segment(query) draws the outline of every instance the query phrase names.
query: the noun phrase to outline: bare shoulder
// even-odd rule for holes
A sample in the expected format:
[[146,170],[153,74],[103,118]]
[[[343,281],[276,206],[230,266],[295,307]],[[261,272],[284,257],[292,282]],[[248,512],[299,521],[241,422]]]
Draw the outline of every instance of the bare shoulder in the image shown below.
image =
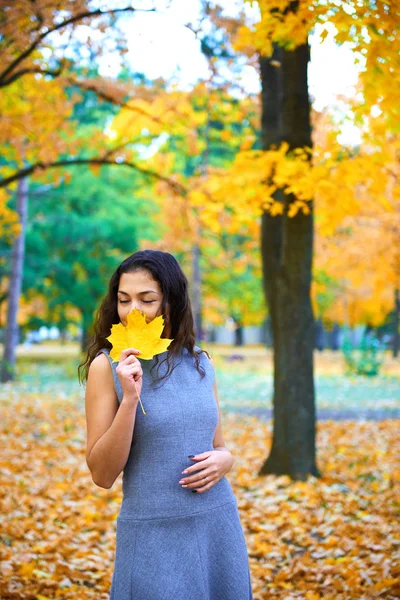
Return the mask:
[[99,355],[94,358],[90,365],[88,375],[86,389],[86,396],[92,396],[96,390],[113,391],[115,395],[112,369],[108,359],[102,351]]
[[94,373],[98,374],[102,372],[102,371],[106,371],[109,372],[110,370],[109,365],[109,361],[105,354],[101,352],[94,358],[90,365],[89,370],[89,374]]

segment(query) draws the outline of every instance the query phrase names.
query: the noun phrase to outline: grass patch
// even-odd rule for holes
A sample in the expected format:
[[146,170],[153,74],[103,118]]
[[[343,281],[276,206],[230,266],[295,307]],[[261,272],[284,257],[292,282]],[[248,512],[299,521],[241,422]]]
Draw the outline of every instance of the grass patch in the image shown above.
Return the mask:
[[[323,409],[350,409],[354,410],[377,409],[385,410],[400,409],[400,378],[393,375],[382,375],[372,378],[357,376],[348,377],[338,371],[338,357],[336,364],[329,362],[316,366],[315,382],[317,407]],[[225,356],[215,354],[215,361],[219,400],[222,408],[226,411],[233,411],[247,407],[252,408],[272,408],[273,378],[270,357],[248,355],[241,361],[229,362]],[[1,388],[0,397],[4,397],[12,391],[16,394],[25,393],[47,393],[63,397],[77,394],[83,399],[84,387],[78,385],[77,373],[80,357],[66,352],[59,351],[50,356],[45,352],[31,356],[27,355],[19,356],[17,363],[18,380]]]

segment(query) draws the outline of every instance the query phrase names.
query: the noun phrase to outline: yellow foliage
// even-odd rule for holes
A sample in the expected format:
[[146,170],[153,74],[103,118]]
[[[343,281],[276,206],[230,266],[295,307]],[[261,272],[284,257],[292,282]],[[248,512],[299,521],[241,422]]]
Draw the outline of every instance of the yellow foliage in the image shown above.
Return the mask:
[[1,237],[7,240],[11,240],[19,234],[20,228],[19,217],[17,213],[10,208],[7,204],[9,198],[7,193],[4,189],[0,189],[0,237]]
[[[63,86],[59,80],[45,80],[28,74],[24,78],[18,80],[6,87],[0,95],[0,143],[3,157],[7,162],[12,163],[21,168],[27,164],[49,163],[57,159],[60,154],[73,148],[76,142],[67,142],[68,134],[72,134],[74,130],[73,123],[67,119],[71,117],[74,100],[68,98]],[[8,167],[1,167],[1,173],[6,176],[10,173]]]
[[322,30],[321,41],[327,37],[328,25],[333,38],[339,44],[350,43],[354,54],[354,60],[365,64],[360,77],[363,99],[358,105],[356,116],[360,119],[365,115],[369,116],[372,107],[379,109],[389,127],[396,127],[400,119],[400,49],[399,45],[400,23],[400,5],[398,1],[369,3],[355,0],[340,0],[322,3],[318,0],[303,0],[295,4],[290,0],[247,0],[251,3],[259,5],[261,19],[253,25],[239,26],[233,36],[233,45],[236,50],[250,56],[260,53],[268,57],[272,54],[273,44],[279,44],[290,50],[306,42],[310,32],[318,25]]
[[151,360],[155,355],[166,351],[173,340],[160,337],[164,328],[164,317],[160,315],[147,324],[145,315],[136,308],[127,316],[127,325],[125,326],[121,323],[112,325],[111,330],[111,335],[106,338],[112,345],[110,356],[114,362],[119,362],[121,353],[124,350],[132,347],[140,351],[140,359],[147,360]]

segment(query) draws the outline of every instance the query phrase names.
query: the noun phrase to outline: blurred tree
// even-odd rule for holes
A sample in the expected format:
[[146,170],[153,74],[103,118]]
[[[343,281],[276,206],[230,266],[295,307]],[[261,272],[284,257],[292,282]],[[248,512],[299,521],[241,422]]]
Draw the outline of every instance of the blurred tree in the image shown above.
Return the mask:
[[[115,146],[104,131],[98,133],[83,153],[78,139],[71,135],[74,125],[70,118],[73,105],[80,99],[78,94],[68,95],[65,88],[72,87],[85,91],[92,90],[99,98],[117,105],[127,105],[129,97],[139,93],[140,86],[123,78],[119,81],[92,76],[92,65],[105,52],[117,51],[122,61],[127,49],[126,40],[118,25],[118,15],[139,12],[153,12],[154,9],[135,8],[130,4],[118,6],[111,2],[100,8],[88,0],[58,0],[50,4],[45,0],[28,3],[24,0],[16,0],[12,2],[2,1],[2,34],[0,40],[0,145],[3,159],[0,165],[0,188],[8,187],[22,177],[33,175],[48,169],[74,165],[99,164],[114,164],[141,171],[151,177],[157,177],[157,173],[148,170],[127,146]],[[6,209],[5,196],[0,194],[0,220]]]
[[[84,171],[77,177],[77,172],[65,169],[55,184],[32,184],[31,189],[31,207],[27,233],[27,253],[23,285],[26,300],[36,307],[36,300],[40,294],[48,303],[46,313],[42,316],[64,327],[73,307],[79,311],[83,334],[82,345],[86,343],[87,335],[94,308],[116,262],[137,247],[137,227],[152,237],[149,215],[154,208],[146,191],[146,182],[138,171],[135,179],[124,179],[110,172],[111,166],[103,166],[99,164]],[[116,108],[99,99],[92,91],[86,91],[76,104],[70,107],[70,119],[78,124],[76,131],[68,131],[74,142],[79,144],[82,149],[91,145],[104,130]],[[2,377],[4,381],[13,377],[15,364],[16,322],[16,290],[20,289],[22,270],[22,261],[9,260],[15,253],[10,254],[11,240],[2,239],[1,273],[7,284],[9,312],[6,324],[4,355]],[[12,244],[17,248],[24,244],[25,231],[23,228]],[[24,319],[29,318],[29,310],[24,302]],[[146,197],[146,208],[142,207],[140,197]],[[65,95],[73,95],[73,90],[65,89]],[[86,275],[84,265],[86,261],[89,266]]]
[[[156,151],[148,159],[153,168],[178,181],[189,191],[186,195],[179,195],[167,183],[159,181],[155,186],[155,201],[159,206],[158,220],[163,235],[157,244],[157,248],[177,252],[186,272],[192,269],[193,248],[197,249],[196,267],[201,274],[201,292],[203,296],[203,315],[209,323],[222,324],[233,310],[243,325],[261,323],[266,316],[260,302],[260,264],[257,244],[253,242],[258,236],[259,228],[257,218],[251,215],[246,223],[238,223],[231,211],[221,202],[215,203],[210,195],[201,193],[202,182],[207,180],[209,171],[229,165],[242,147],[255,142],[257,135],[256,127],[258,120],[259,107],[256,98],[238,99],[230,94],[228,86],[216,90],[206,82],[200,82],[190,92],[161,90],[156,99],[135,101],[143,110],[143,116],[139,118],[127,109],[121,109],[111,125],[116,140],[124,143],[125,138],[155,147]],[[198,296],[199,280],[196,287],[192,277],[192,295]],[[252,288],[254,296],[251,302],[248,294]],[[225,277],[229,263],[229,282]]]
[[82,330],[82,349],[86,347],[95,310],[104,294],[111,273],[124,258],[138,248],[139,235],[145,235],[149,239],[156,239],[157,232],[153,229],[151,217],[152,208],[150,200],[140,188],[142,183],[136,180],[136,190],[132,190],[132,181],[121,178],[111,167],[104,167],[99,175],[86,171],[78,177],[72,177],[68,184],[62,184],[32,201],[28,224],[26,244],[27,251],[24,292],[27,299],[41,295],[46,301],[46,316],[49,321],[62,326],[70,307],[78,309],[80,317],[79,325]]
[[[119,83],[92,77],[88,67],[104,52],[117,50],[121,58],[126,51],[126,41],[118,26],[117,15],[140,11],[131,5],[119,6],[112,4],[100,8],[87,0],[59,0],[50,4],[45,0],[32,3],[17,0],[13,2],[2,1],[0,48],[0,145],[2,152],[0,167],[0,234],[4,231],[18,235],[18,221],[16,213],[10,210],[9,199],[17,182],[28,177],[42,176],[52,169],[59,171],[48,174],[52,182],[60,181],[60,168],[87,165],[98,167],[102,165],[118,165],[154,178],[163,176],[146,168],[129,143],[115,145],[105,129],[99,129],[86,140],[80,135],[74,135],[75,124],[71,118],[74,104],[80,101],[80,95],[68,93],[71,86],[86,92],[90,90],[105,101],[125,106],[129,95],[137,92],[137,87],[124,81]],[[13,356],[18,298],[16,309],[10,312],[5,336],[4,365],[9,365],[8,356]],[[19,276],[16,270],[9,276],[10,302],[14,297],[14,290],[18,289]],[[24,230],[21,230],[16,244],[23,245]]]

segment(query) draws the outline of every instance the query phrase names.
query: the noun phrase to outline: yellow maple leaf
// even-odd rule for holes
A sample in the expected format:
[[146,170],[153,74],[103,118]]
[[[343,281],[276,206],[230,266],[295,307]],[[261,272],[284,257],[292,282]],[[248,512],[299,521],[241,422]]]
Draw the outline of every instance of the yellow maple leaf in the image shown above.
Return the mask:
[[114,362],[119,362],[121,353],[124,349],[132,347],[140,351],[139,358],[146,360],[152,359],[155,355],[166,351],[173,339],[162,338],[160,337],[164,327],[164,317],[160,315],[147,324],[145,316],[142,312],[135,308],[127,317],[127,325],[125,326],[121,323],[112,326],[110,335],[106,339],[110,341],[112,345],[110,356]]

